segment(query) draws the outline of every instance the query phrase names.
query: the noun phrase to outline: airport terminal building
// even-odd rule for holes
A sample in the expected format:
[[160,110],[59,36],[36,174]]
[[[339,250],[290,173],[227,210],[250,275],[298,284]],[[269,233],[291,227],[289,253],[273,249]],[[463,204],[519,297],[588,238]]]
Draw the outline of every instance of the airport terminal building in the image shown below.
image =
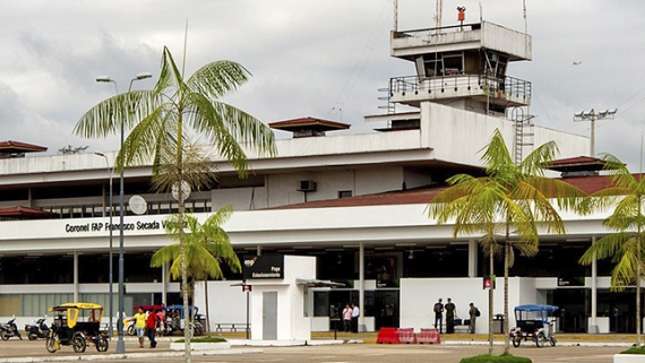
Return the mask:
[[[313,330],[327,330],[341,305],[359,302],[367,330],[386,326],[422,328],[432,326],[432,305],[437,299],[451,297],[458,306],[457,315],[465,318],[469,301],[487,312],[487,293],[482,289],[481,278],[488,270],[475,239],[453,238],[451,225],[439,226],[427,216],[426,206],[448,177],[458,173],[483,174],[479,152],[498,128],[518,156],[551,139],[559,144],[562,159],[552,165],[552,174],[591,193],[611,184],[608,178],[598,173],[603,164],[589,156],[589,138],[533,125],[526,109],[531,99],[531,83],[506,74],[511,62],[531,60],[531,36],[492,23],[484,22],[456,27],[391,32],[391,55],[409,62],[416,75],[390,79],[386,113],[364,117],[375,131],[360,134],[337,131],[350,128],[346,123],[309,117],[273,122],[269,126],[291,136],[276,140],[278,155],[269,159],[249,153],[251,176],[240,180],[225,161],[212,156],[218,179],[209,188],[191,193],[187,209],[202,219],[221,206],[232,205],[236,212],[225,226],[240,257],[270,253],[317,256],[317,278],[342,283],[342,287],[309,289],[305,310]],[[72,299],[108,303],[108,214],[118,215],[118,204],[109,205],[109,181],[114,154],[106,152],[107,159],[94,154],[38,155],[46,148],[20,142],[0,142],[0,317],[14,315],[25,318],[43,315],[49,306]],[[600,331],[624,332],[634,330],[633,301],[629,293],[609,293],[610,263],[601,261],[588,268],[577,264],[577,260],[594,239],[608,232],[601,222],[607,215],[600,213],[583,217],[563,212],[567,235],[543,235],[539,254],[532,258],[519,257],[511,271],[510,305],[525,303],[548,303],[560,306],[559,329],[570,332],[583,332],[595,324]],[[164,220],[178,208],[171,196],[151,191],[151,167],[143,166],[125,170],[125,198],[139,194],[147,200],[147,213],[135,216],[128,208],[125,223],[125,248],[126,312],[135,305],[179,302],[179,283],[169,280],[165,269],[149,268],[151,253],[170,242],[163,229]],[[211,323],[244,323],[244,296],[238,287],[230,287],[241,277],[229,273],[229,281],[209,283]],[[195,304],[204,306],[204,282],[196,284]],[[502,313],[502,289],[497,289],[496,313]],[[487,322],[482,318],[477,330],[487,331]]]

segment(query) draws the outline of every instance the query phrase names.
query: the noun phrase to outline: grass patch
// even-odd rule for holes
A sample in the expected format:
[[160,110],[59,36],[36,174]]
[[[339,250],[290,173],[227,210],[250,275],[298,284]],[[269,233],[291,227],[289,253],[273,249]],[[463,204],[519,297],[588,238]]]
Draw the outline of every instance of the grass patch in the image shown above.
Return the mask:
[[[191,339],[191,343],[219,343],[226,342],[226,339],[222,337],[218,336],[204,336],[202,337],[195,337]],[[174,342],[178,343],[183,343],[186,341],[183,339],[179,339]]]
[[641,347],[635,346],[633,346],[628,349],[620,353],[621,354],[636,354],[645,355],[645,346],[639,346]]
[[529,358],[512,356],[513,355],[502,355],[498,356],[485,354],[487,355],[481,355],[472,357],[464,358],[459,363],[533,363]]

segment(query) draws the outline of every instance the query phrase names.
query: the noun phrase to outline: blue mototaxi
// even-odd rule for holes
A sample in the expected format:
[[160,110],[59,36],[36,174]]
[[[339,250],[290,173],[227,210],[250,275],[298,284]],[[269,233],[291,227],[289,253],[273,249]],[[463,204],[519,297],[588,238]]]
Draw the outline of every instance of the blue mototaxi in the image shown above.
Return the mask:
[[518,306],[514,308],[516,323],[517,326],[510,331],[510,339],[515,347],[519,347],[522,341],[533,340],[537,347],[544,347],[548,341],[551,346],[555,346],[557,341],[554,334],[555,326],[555,318],[553,314],[560,309],[556,306],[539,304],[528,304]]

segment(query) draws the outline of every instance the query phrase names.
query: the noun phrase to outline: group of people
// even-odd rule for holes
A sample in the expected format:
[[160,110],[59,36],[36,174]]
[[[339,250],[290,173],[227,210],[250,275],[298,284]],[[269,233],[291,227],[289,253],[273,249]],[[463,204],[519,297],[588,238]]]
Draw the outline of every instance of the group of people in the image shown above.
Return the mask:
[[[446,304],[444,305],[440,297],[433,308],[435,314],[434,327],[441,332],[443,331],[443,315],[445,311],[446,325],[445,334],[451,334],[455,332],[456,307],[451,298],[447,298]],[[469,305],[469,312],[468,310],[469,320],[468,326],[470,334],[475,334],[476,328],[476,320],[481,315],[479,309],[471,302]]]
[[360,315],[360,309],[357,305],[353,304],[347,304],[342,312],[343,326],[343,330],[347,332],[351,332],[358,333],[358,319]]
[[150,348],[156,348],[157,344],[156,339],[156,331],[159,323],[165,321],[164,312],[162,311],[157,312],[149,311],[144,311],[143,308],[139,307],[136,314],[130,319],[134,321],[134,325],[140,348],[144,348],[144,336],[147,336],[150,342]]

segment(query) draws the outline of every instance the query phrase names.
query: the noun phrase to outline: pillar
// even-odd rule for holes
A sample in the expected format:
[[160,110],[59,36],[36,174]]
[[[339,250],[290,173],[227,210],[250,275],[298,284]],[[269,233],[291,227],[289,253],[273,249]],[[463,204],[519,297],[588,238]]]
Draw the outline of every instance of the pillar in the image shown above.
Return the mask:
[[162,290],[161,294],[162,294],[161,300],[163,305],[167,305],[168,282],[169,281],[168,276],[169,263],[164,263],[162,266]]
[[359,309],[360,313],[358,323],[358,330],[362,332],[366,330],[364,319],[365,284],[364,267],[364,245],[362,241],[359,245]]
[[[597,262],[595,254],[593,260],[591,267],[591,319],[590,325],[588,328],[589,333],[595,334],[599,332],[597,322]],[[596,241],[595,235],[592,239],[592,247]]]
[[74,302],[78,302],[79,300],[79,263],[78,258],[79,260],[79,255],[77,251],[73,251],[73,296]]
[[261,256],[262,252],[262,248],[261,245],[257,245],[256,250],[256,256]]
[[477,241],[471,240],[468,243],[468,277],[473,278],[477,277],[478,269],[478,245]]

